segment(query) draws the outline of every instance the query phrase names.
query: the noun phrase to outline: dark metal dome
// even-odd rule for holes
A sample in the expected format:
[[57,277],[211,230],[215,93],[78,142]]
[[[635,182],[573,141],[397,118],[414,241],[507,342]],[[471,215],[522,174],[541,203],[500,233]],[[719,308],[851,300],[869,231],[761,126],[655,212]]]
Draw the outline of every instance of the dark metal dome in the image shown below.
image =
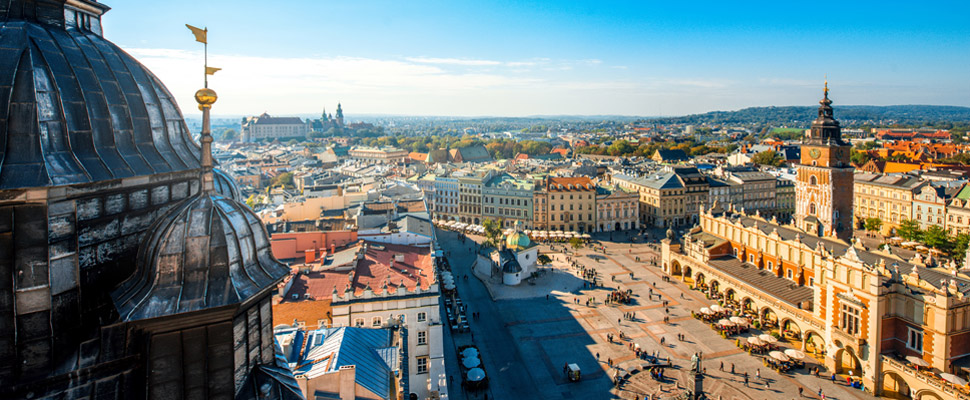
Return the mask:
[[69,185],[200,168],[198,145],[191,140],[182,116],[173,97],[157,77],[132,57],[99,35],[100,29],[92,31],[75,27],[76,21],[65,21],[61,20],[41,22],[33,20],[4,19],[0,24],[3,44],[0,48],[0,80],[3,95],[9,98],[9,106],[0,110],[0,189],[9,189]]
[[213,168],[214,188],[216,193],[236,201],[242,201],[241,194],[235,181],[229,174],[222,170],[217,168]]
[[287,266],[279,262],[272,254],[267,233],[260,220],[247,206],[218,194],[203,192],[176,206],[152,226],[139,250],[135,272],[112,296],[122,319],[129,321],[166,316],[242,303],[272,287],[289,272]]

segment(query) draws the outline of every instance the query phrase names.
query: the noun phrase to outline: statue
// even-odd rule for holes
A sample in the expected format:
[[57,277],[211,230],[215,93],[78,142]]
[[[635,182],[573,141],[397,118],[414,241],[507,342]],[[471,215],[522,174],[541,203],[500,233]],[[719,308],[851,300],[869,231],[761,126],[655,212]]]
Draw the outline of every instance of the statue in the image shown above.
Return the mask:
[[673,229],[669,229],[666,231],[666,235],[667,239],[673,241],[675,237],[675,233],[674,233]]
[[702,371],[700,353],[694,353],[691,358],[691,371],[697,373],[701,373]]

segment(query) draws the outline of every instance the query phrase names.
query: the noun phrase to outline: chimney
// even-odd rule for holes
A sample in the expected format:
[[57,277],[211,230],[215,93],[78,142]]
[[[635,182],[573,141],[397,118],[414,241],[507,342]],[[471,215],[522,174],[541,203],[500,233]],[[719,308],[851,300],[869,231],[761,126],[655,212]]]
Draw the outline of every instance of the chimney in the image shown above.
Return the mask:
[[320,252],[316,242],[314,239],[313,243],[314,253],[315,260],[316,260],[320,259]]
[[356,384],[355,377],[356,373],[355,369],[355,365],[347,365],[339,368],[339,396],[340,400],[356,400]]
[[306,250],[305,251],[305,263],[308,264],[313,263],[311,262],[315,261],[314,252],[312,249],[308,249]]

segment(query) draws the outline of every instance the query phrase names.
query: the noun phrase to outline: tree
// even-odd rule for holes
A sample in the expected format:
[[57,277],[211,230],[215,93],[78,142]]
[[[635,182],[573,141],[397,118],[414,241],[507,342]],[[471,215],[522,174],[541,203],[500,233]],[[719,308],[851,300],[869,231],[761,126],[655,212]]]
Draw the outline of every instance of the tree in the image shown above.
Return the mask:
[[854,150],[851,150],[850,161],[855,164],[861,166],[867,163],[871,158],[867,152],[862,151],[858,151]]
[[577,250],[582,247],[582,241],[579,237],[574,237],[569,240],[569,244],[573,247],[574,250]]
[[951,246],[950,240],[945,229],[943,227],[936,225],[931,225],[923,234],[923,241],[927,246],[943,251],[949,250]]
[[252,210],[256,204],[257,200],[255,194],[251,194],[247,199],[245,202],[247,206],[249,206]]
[[490,219],[486,219],[481,223],[484,229],[484,233],[486,240],[485,245],[493,247],[497,247],[500,235],[502,235],[501,224],[497,221]]
[[864,226],[867,231],[872,232],[876,232],[880,230],[882,226],[882,222],[880,218],[872,217],[865,219]]
[[918,241],[921,239],[923,232],[920,230],[918,221],[907,219],[902,221],[901,221],[899,226],[896,230],[898,236],[906,240],[911,241]]
[[222,140],[227,141],[231,141],[235,140],[238,136],[238,134],[236,130],[230,128],[223,130],[222,136]]
[[950,257],[956,260],[964,260],[970,240],[970,235],[966,234],[959,234],[952,238],[952,244],[951,248]]
[[279,175],[272,179],[270,187],[281,186],[287,188],[291,188],[295,187],[294,182],[294,174],[291,172],[286,172]]
[[548,255],[544,254],[540,254],[537,258],[537,263],[541,265],[547,265],[551,263],[552,261],[550,257]]
[[762,152],[761,152],[752,157],[752,162],[761,165],[776,166],[780,166],[784,164],[785,160],[778,153],[773,150],[767,150]]
[[292,139],[286,143],[290,146],[294,146],[300,143],[299,142],[297,139]]

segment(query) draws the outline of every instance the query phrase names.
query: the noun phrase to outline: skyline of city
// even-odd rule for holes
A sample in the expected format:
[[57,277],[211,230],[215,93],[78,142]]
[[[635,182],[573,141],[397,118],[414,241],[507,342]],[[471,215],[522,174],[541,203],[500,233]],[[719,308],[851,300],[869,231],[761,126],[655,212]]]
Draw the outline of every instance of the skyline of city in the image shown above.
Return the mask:
[[[812,105],[827,74],[837,104],[924,104],[970,106],[970,83],[964,66],[970,64],[970,29],[958,19],[968,11],[966,4],[852,4],[818,8],[821,12],[802,12],[804,5],[737,7],[718,3],[696,5],[611,3],[597,6],[577,2],[550,7],[541,2],[478,5],[373,3],[361,6],[298,1],[266,8],[219,2],[199,4],[177,1],[148,21],[130,17],[147,11],[141,3],[115,9],[105,17],[105,33],[168,83],[180,105],[191,104],[191,95],[201,84],[201,49],[185,38],[183,22],[210,28],[210,65],[224,68],[211,81],[223,100],[214,115],[245,115],[264,111],[278,115],[314,114],[339,102],[354,104],[351,114],[464,116],[595,115],[665,116],[773,105]],[[189,21],[175,11],[191,6],[198,12]],[[198,113],[185,107],[188,116]]]

